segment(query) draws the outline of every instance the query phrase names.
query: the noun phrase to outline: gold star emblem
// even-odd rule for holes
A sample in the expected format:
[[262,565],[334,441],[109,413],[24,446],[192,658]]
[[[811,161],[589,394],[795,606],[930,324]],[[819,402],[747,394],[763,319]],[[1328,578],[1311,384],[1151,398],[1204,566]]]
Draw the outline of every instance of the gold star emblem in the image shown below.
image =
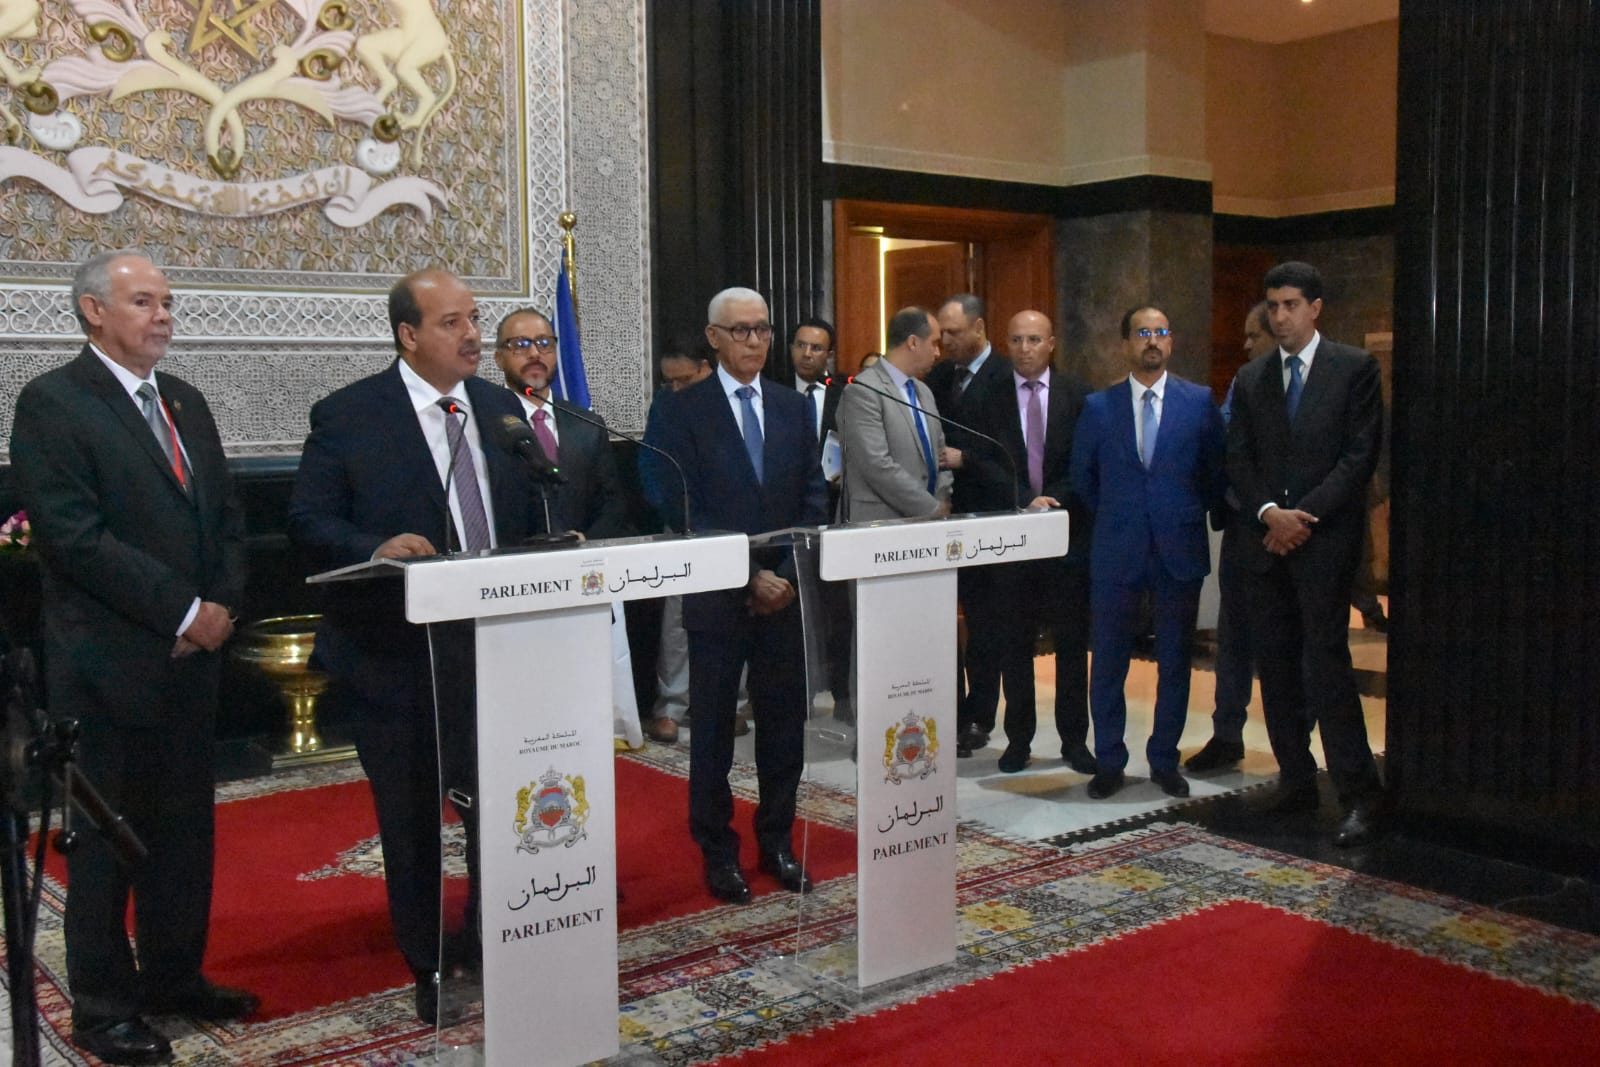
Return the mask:
[[219,38],[223,38],[241,52],[253,59],[260,57],[260,49],[251,20],[262,11],[276,6],[277,0],[182,0],[185,5],[196,12],[190,31],[187,51],[192,56]]

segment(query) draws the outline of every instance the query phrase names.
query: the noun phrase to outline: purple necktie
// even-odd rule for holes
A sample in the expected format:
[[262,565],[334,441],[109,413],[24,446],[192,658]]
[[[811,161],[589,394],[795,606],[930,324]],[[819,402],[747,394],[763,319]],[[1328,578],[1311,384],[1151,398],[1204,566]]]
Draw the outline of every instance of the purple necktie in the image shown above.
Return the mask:
[[451,455],[451,480],[455,488],[462,521],[461,537],[465,550],[476,551],[491,548],[487,516],[470,447],[461,424],[455,416],[459,414],[466,418],[466,410],[456,401],[446,395],[436,402],[444,412],[448,443]]
[[533,413],[532,422],[535,435],[547,457],[554,464],[559,464],[558,453],[558,444],[548,424],[549,415],[546,409],[540,408]]
[[1029,483],[1034,497],[1042,496],[1045,425],[1043,407],[1040,395],[1042,384],[1038,381],[1028,381],[1023,384],[1029,392],[1026,409],[1027,463]]

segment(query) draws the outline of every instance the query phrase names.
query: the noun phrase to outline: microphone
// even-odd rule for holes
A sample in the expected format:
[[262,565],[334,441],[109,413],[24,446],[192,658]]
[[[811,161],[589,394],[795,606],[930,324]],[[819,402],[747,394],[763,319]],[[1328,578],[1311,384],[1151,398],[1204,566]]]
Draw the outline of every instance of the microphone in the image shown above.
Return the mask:
[[[1012,473],[1011,486],[1013,491],[1015,511],[1024,511],[1018,487],[1020,483],[1018,469],[1010,452],[997,439],[970,426],[913,403],[895,393],[879,389],[861,380],[855,375],[845,379],[846,384],[858,385],[880,396],[939,420],[943,424],[948,425],[993,444],[1007,462]],[[823,379],[824,386],[831,386],[836,379],[830,377]]]
[[[616,429],[597,418],[582,411],[574,406],[564,406],[560,411],[590,425],[642,447],[665,458],[675,470],[680,480],[683,499],[684,535],[692,534],[689,512],[690,499],[685,472],[676,458],[663,449],[647,442],[641,438]],[[531,386],[521,385],[512,390],[532,400],[538,401],[537,393]]]
[[527,463],[537,481],[548,484],[565,485],[568,478],[550,461],[525,420],[516,415],[503,415],[489,422],[487,428],[496,445],[521,458]]

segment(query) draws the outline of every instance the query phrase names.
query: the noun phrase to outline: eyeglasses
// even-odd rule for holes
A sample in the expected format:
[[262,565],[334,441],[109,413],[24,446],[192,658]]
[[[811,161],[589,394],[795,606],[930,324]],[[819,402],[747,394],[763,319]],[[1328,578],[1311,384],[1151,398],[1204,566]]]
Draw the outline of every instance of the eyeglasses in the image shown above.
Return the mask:
[[550,350],[557,344],[557,336],[552,335],[544,337],[532,338],[521,336],[509,338],[499,343],[497,348],[519,351],[525,351],[531,347],[536,347],[542,352]]
[[810,354],[825,354],[828,350],[828,345],[821,343],[814,343],[795,341],[793,347],[795,350]]
[[1153,337],[1168,338],[1172,332],[1169,328],[1142,328],[1135,331],[1135,335],[1142,339],[1149,339]]
[[753,326],[745,324],[738,324],[731,326],[725,326],[721,324],[712,323],[711,326],[728,333],[733,340],[741,342],[747,341],[752,334],[762,341],[770,339],[773,329],[770,323],[761,323]]

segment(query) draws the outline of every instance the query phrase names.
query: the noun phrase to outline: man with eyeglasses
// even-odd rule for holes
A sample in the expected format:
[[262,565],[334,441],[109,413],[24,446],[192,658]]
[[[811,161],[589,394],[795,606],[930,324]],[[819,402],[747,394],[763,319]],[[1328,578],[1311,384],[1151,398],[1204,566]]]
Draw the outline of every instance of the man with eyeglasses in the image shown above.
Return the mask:
[[1153,728],[1145,750],[1152,780],[1168,797],[1188,797],[1190,789],[1178,766],[1178,744],[1187,716],[1190,681],[1190,654],[1202,583],[1210,568],[1207,514],[1220,503],[1223,491],[1224,428],[1208,389],[1168,373],[1172,347],[1170,322],[1160,309],[1147,305],[1131,308],[1121,319],[1121,333],[1130,370],[1128,378],[1087,398],[1077,424],[1071,459],[1073,489],[1094,517],[1090,555],[1091,667],[1090,702],[1098,770],[1087,787],[1090,798],[1105,799],[1124,787],[1127,762],[1125,684],[1143,597],[1153,602],[1158,679]]
[[[748,903],[752,894],[739,865],[739,836],[731,825],[734,808],[728,777],[732,762],[738,685],[745,664],[755,720],[755,751],[760,797],[754,821],[762,871],[793,892],[809,892],[812,880],[794,855],[791,836],[803,759],[808,698],[794,556],[788,549],[753,548],[745,587],[685,596],[682,621],[689,635],[691,704],[690,829],[703,854],[707,887],[715,898],[734,903]],[[645,439],[679,460],[687,476],[692,529],[740,531],[749,535],[826,522],[827,491],[818,461],[815,425],[804,399],[793,390],[761,376],[773,335],[765,299],[753,290],[733,287],[710,300],[705,337],[717,355],[718,370],[699,383],[660,397],[650,413]],[[651,503],[678,530],[686,521],[678,494],[663,487],[676,483],[659,458],[646,452],[640,461]]]
[[[534,308],[523,308],[504,316],[497,329],[494,357],[508,388],[516,392],[524,412],[544,453],[568,479],[555,493],[551,509],[552,531],[564,530],[585,538],[600,539],[630,535],[633,531],[627,517],[627,505],[606,430],[577,418],[570,403],[552,396],[552,386],[559,373],[559,341],[548,317]],[[602,422],[600,416],[589,413],[589,418]]]
[[[316,572],[382,558],[422,558],[444,552],[514,545],[544,527],[539,498],[527,464],[503,449],[483,446],[499,419],[523,415],[511,393],[477,377],[482,332],[477,304],[466,284],[445,269],[430,269],[405,277],[390,291],[387,310],[398,358],[382,371],[343,387],[315,404],[288,510],[289,534]],[[417,625],[405,622],[402,582],[380,580],[329,584],[312,662],[331,676],[331,694],[346,711],[377,814],[391,918],[398,947],[414,974],[416,1014],[431,1026],[439,1016],[436,968],[440,953],[441,789],[450,795],[467,830],[468,897],[463,936],[447,956],[446,965],[471,963],[479,933],[475,807],[454,797],[476,794],[475,670],[471,622]]]

